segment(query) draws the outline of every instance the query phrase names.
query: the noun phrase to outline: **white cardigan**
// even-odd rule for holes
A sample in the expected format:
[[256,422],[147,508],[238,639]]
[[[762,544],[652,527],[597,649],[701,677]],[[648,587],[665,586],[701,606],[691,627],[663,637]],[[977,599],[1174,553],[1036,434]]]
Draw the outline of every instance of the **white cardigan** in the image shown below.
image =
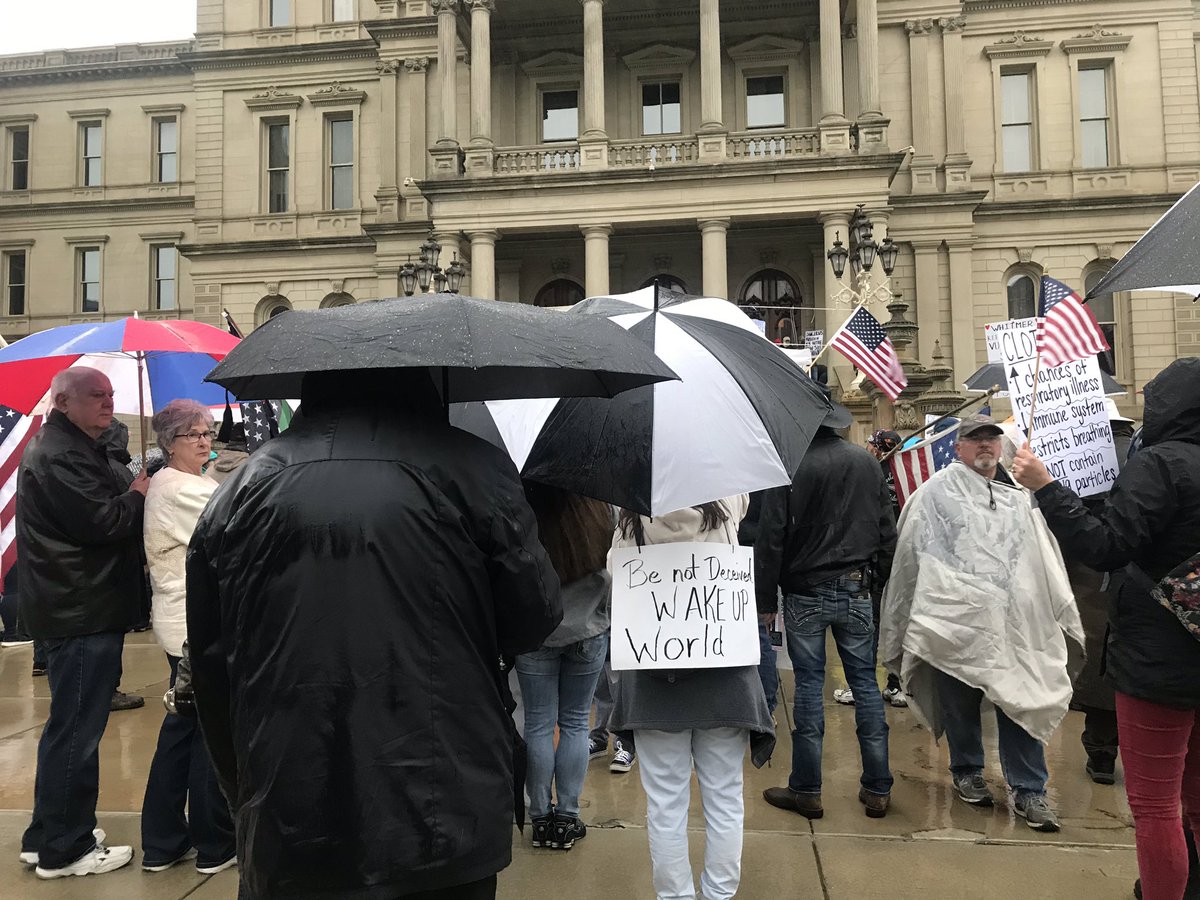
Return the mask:
[[153,592],[152,620],[155,637],[168,655],[182,656],[182,646],[186,636],[186,611],[185,564],[187,547],[200,515],[219,484],[207,475],[196,476],[167,466],[158,471],[151,480],[146,496],[144,526],[144,543]]

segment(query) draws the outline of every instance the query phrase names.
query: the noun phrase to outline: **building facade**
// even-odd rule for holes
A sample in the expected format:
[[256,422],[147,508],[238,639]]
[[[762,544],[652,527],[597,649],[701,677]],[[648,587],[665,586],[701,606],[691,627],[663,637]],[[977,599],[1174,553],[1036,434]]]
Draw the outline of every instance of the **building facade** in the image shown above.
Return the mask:
[[[833,330],[848,314],[825,256],[859,204],[902,249],[892,282],[919,326],[918,356],[930,361],[936,341],[960,382],[986,360],[982,325],[1032,311],[1040,274],[1089,288],[1176,199],[1200,179],[1200,96],[1196,44],[1200,13],[1191,0],[446,0],[200,0],[194,41],[0,56],[0,333],[10,340],[50,326],[131,314],[219,321],[224,308],[245,331],[285,308],[307,309],[398,295],[398,273],[431,232],[442,246],[441,266],[457,258],[468,264],[466,294],[550,305],[659,282],[761,309],[771,338],[801,341],[807,329]],[[1098,298],[1093,305],[1115,348],[1103,363],[1129,391],[1123,403],[1133,412],[1139,388],[1173,358],[1200,353],[1200,303],[1138,293]],[[853,372],[833,365],[844,387]]]

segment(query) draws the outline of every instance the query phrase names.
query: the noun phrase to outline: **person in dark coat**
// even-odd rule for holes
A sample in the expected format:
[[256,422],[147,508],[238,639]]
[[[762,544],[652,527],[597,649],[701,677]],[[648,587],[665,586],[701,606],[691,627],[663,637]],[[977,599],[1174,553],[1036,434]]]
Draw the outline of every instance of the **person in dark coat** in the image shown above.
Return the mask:
[[[1111,572],[1112,608],[1106,658],[1107,676],[1115,687],[1120,746],[1130,807],[1134,817],[1141,884],[1145,900],[1178,900],[1190,882],[1188,848],[1179,816],[1180,804],[1193,834],[1200,832],[1200,643],[1169,610],[1149,595],[1156,581],[1200,550],[1200,356],[1175,361],[1146,385],[1142,448],[1128,460],[1103,507],[1093,514],[1071,489],[1053,480],[1040,460],[1026,448],[1018,452],[1013,473],[1021,484],[1036,492],[1036,501],[1065,553],[1097,570]],[[1196,873],[1191,874],[1190,896],[1196,893]]]
[[124,631],[136,620],[141,596],[143,507],[148,480],[144,475],[127,483],[117,475],[99,439],[113,418],[113,389],[107,377],[97,370],[80,366],[59,372],[51,384],[53,407],[42,427],[26,447],[19,470],[16,509],[17,564],[20,570],[20,617],[32,638],[46,643],[51,698],[50,713],[40,741],[32,821],[22,838],[21,859],[43,878],[105,873],[130,862],[132,847],[104,847],[97,835],[95,812],[99,786],[98,745],[106,727],[110,703],[119,682]]
[[197,524],[187,559],[187,625],[196,709],[219,779],[233,811],[244,894],[257,900],[280,898],[383,900],[415,894],[466,900],[495,896],[496,874],[510,863],[514,800],[514,726],[503,705],[499,658],[536,650],[562,619],[559,581],[538,539],[536,523],[512,460],[489,443],[450,426],[426,369],[410,372],[310,373],[302,386],[302,409],[285,432],[262,447],[218,489]]

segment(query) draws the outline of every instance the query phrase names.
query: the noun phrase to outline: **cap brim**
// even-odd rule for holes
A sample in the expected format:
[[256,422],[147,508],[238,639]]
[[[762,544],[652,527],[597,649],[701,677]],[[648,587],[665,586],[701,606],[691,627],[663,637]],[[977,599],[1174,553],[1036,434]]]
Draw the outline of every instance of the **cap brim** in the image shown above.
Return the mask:
[[840,403],[830,400],[832,408],[827,414],[825,418],[822,422],[822,426],[836,430],[847,428],[854,422],[852,413]]
[[993,436],[1004,436],[1004,430],[997,425],[991,424],[984,424],[965,432],[960,429],[959,434],[960,437],[968,437],[983,433]]

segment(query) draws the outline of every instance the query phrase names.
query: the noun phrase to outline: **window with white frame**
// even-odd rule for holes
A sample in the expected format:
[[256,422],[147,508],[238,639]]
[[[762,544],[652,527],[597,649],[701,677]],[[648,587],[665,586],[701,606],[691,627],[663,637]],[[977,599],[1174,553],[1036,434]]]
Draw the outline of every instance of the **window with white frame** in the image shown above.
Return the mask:
[[1034,105],[1033,92],[1035,75],[1030,70],[1016,71],[1002,70],[1000,81],[1002,145],[1002,167],[1004,172],[1026,172],[1034,170],[1035,148]]
[[175,245],[156,245],[151,248],[152,260],[152,276],[153,308],[157,310],[173,310],[177,308],[177,278],[178,254]]
[[288,213],[290,201],[290,122],[286,120],[268,120],[264,122],[265,140],[265,167],[268,213]]
[[1111,80],[1111,67],[1106,64],[1094,64],[1080,67],[1078,72],[1080,136],[1081,142],[1081,165],[1086,168],[1104,168],[1111,164],[1112,125]]
[[[1117,298],[1112,292],[1095,296],[1086,302],[1111,348],[1096,355],[1102,371],[1113,376],[1117,375],[1118,342],[1119,336],[1117,308]],[[1107,272],[1102,269],[1093,269],[1086,274],[1084,283],[1085,295],[1097,285]]]
[[80,183],[84,186],[96,186],[102,184],[103,172],[103,125],[99,122],[81,122],[79,126],[79,139],[81,158]]
[[542,141],[546,143],[560,141],[575,141],[579,136],[579,93],[576,88],[544,90],[541,95],[542,103]]
[[748,129],[784,126],[786,121],[785,77],[781,74],[747,77],[745,82],[746,102],[746,125]]
[[3,279],[4,299],[3,314],[11,316],[25,315],[26,309],[27,283],[27,254],[25,250],[16,250],[3,253],[0,263],[0,275]]
[[355,21],[357,18],[357,12],[355,8],[355,0],[331,0],[332,4],[331,13],[331,21],[338,22]]
[[673,80],[646,82],[642,83],[642,135],[677,134],[681,132],[681,83]]
[[1007,296],[1008,318],[1013,319],[1030,318],[1036,316],[1039,282],[1032,274],[1025,272],[1017,272],[1010,275],[1007,281]]
[[355,207],[354,194],[354,120],[347,115],[327,118],[327,161],[328,173],[327,192],[329,209],[350,209]]
[[4,190],[23,191],[29,189],[30,139],[30,129],[28,125],[19,125],[6,128],[6,171],[7,177],[4,184],[0,185]]
[[81,312],[99,312],[101,307],[101,251],[99,247],[78,247],[76,251],[77,293],[78,306]]
[[154,163],[154,180],[159,183],[173,183],[178,181],[178,121],[175,117],[153,119]]
[[285,27],[292,25],[292,0],[268,0],[268,23],[270,27]]

